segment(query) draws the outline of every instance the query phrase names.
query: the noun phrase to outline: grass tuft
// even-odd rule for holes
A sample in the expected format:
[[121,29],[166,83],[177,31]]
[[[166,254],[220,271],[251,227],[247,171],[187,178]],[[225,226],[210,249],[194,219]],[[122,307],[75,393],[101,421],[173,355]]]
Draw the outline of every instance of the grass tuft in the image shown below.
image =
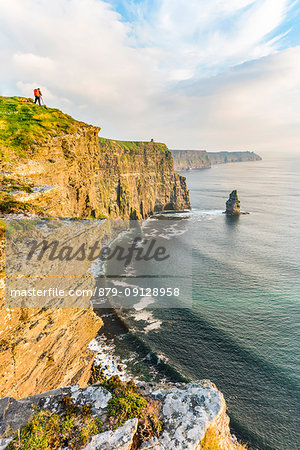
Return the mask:
[[36,411],[31,421],[20,429],[15,437],[7,447],[10,450],[21,450],[42,449],[46,450],[64,448],[68,448],[79,449],[86,445],[92,436],[101,432],[103,423],[98,419],[92,416],[91,411],[91,407],[87,405],[80,407],[74,404],[69,396],[63,397],[63,403],[65,410],[64,414],[60,415],[51,412],[47,410],[36,410]]
[[19,97],[0,97],[0,160],[9,161],[13,153],[20,157],[27,157],[29,152],[34,152],[34,147],[45,140],[50,137],[69,133],[79,123],[71,117],[61,112],[60,110],[34,104],[32,100]]

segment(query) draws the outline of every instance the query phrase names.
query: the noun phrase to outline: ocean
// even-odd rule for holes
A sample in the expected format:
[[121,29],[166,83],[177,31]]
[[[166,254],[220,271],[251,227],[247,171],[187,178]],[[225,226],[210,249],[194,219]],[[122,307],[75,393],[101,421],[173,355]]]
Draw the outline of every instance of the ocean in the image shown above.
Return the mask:
[[[110,310],[104,312],[104,331],[115,343],[117,350],[134,374],[144,379],[158,377],[176,380],[211,379],[224,394],[233,432],[253,449],[300,449],[299,394],[300,380],[299,361],[300,235],[300,159],[268,159],[261,161],[214,166],[210,169],[185,172],[192,206],[192,213],[187,215],[191,264],[192,303],[189,307],[159,308],[149,304],[145,311],[138,308],[118,312],[118,317]],[[251,213],[235,219],[227,218],[223,213],[229,193],[234,189],[238,190],[242,210]],[[182,259],[178,256],[174,269],[180,272]]]

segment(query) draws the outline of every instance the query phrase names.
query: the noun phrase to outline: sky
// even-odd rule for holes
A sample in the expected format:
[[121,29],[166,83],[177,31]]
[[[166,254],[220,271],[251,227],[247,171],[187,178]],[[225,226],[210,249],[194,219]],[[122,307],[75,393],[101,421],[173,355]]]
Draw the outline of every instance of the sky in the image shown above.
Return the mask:
[[166,143],[171,149],[206,149],[210,151],[227,150],[232,151],[249,150],[263,153],[300,153],[300,0],[55,0],[0,0],[0,54],[1,60],[0,95],[33,97],[33,88],[40,86],[46,105],[60,109],[76,118],[101,127],[100,135],[121,140],[153,140]]

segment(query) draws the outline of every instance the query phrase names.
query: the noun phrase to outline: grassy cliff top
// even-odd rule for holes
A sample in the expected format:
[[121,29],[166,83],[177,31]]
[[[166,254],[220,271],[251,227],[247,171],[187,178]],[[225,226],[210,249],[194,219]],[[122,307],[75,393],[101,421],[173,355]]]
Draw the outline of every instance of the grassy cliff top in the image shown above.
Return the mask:
[[36,142],[45,140],[47,137],[70,133],[74,128],[83,123],[77,121],[68,115],[61,112],[60,110],[37,105],[30,99],[18,97],[0,97],[0,159],[9,160],[13,154],[25,157],[27,150],[31,149]]
[[116,140],[100,137],[99,139],[100,145],[112,147],[114,145],[117,147],[121,147],[125,152],[131,155],[137,154],[141,154],[141,149],[145,149],[149,150],[149,147],[153,147],[154,151],[162,151],[167,155],[171,154],[169,149],[167,148],[166,144],[154,142],[144,141],[124,141]]

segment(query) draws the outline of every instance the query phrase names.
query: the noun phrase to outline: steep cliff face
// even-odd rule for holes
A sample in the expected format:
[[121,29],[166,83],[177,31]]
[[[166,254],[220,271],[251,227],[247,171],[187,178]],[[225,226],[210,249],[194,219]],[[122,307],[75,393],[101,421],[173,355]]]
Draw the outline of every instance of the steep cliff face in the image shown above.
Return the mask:
[[[22,113],[22,108],[26,110],[29,129],[25,129],[18,137],[18,141],[6,139],[7,134],[0,136],[0,146],[3,156],[0,164],[0,168],[13,177],[23,177],[22,181],[38,187],[44,187],[43,195],[29,195],[27,199],[44,209],[49,214],[57,216],[69,216],[86,217],[91,216],[97,218],[106,217],[144,218],[156,211],[191,208],[185,178],[175,173],[172,155],[164,144],[137,142],[123,142],[97,138],[100,128],[76,121],[56,110],[46,109],[36,109],[37,106],[19,99],[7,99]],[[49,129],[43,138],[42,130],[44,121],[48,127],[52,113],[55,124],[60,121],[64,124],[62,133],[59,129]],[[12,151],[9,155],[6,149],[12,146]],[[29,134],[31,139],[24,139]]]
[[207,168],[211,168],[211,162],[208,153],[204,150],[171,150],[174,158],[174,165],[176,170],[200,169]]
[[[37,106],[27,99],[0,97],[0,210],[1,214],[20,213],[40,213],[55,216],[129,218],[145,218],[155,211],[166,209],[182,209],[190,207],[185,178],[175,173],[171,153],[164,144],[121,142],[98,138],[99,128],[77,121],[57,110]],[[75,383],[86,384],[94,356],[87,348],[88,343],[95,337],[103,322],[88,308],[60,308],[56,309],[24,308],[6,309],[4,295],[4,237],[0,235],[0,271],[1,275],[0,312],[0,396],[9,395],[19,398],[61,386]]]
[[[7,304],[8,295],[5,296],[3,272],[0,281],[0,397],[9,395],[15,398],[21,398],[61,386],[77,383],[82,386],[86,385],[90,375],[90,369],[94,359],[94,353],[87,348],[92,339],[96,336],[103,322],[92,310],[88,298],[85,307],[72,307],[49,308],[43,307],[26,307],[20,308],[17,303]],[[51,277],[47,276],[46,271],[37,269],[27,282],[27,286],[36,287],[64,287],[68,289],[80,286],[87,288],[95,284],[91,276],[71,276],[65,272],[69,266],[58,260],[46,262]],[[76,222],[71,222],[69,227],[60,227],[58,221],[54,221],[56,228],[53,237],[60,242],[72,243],[71,239],[79,241],[76,235],[76,225],[81,225]],[[15,240],[14,253],[18,249],[22,252],[26,251],[28,238],[22,234],[22,247]],[[81,261],[80,265],[83,273],[87,272],[91,261]],[[14,289],[21,289],[20,280],[12,276]],[[38,227],[30,229],[29,234],[37,238],[39,234]],[[4,269],[4,251],[0,255],[0,269]],[[10,274],[6,273],[6,288],[9,289],[9,282]],[[13,260],[19,265],[21,259],[16,255]],[[0,237],[3,245],[4,238],[3,233]],[[61,275],[53,276],[54,270]],[[95,227],[95,233],[99,234],[98,228]],[[6,257],[10,253],[6,247]],[[23,298],[22,302],[26,301],[30,298]],[[42,305],[40,300],[36,306]]]
[[220,152],[208,152],[209,157],[211,161],[211,164],[221,164],[235,162],[237,162],[258,161],[262,159],[260,156],[253,152],[247,151],[235,152],[231,152],[224,151]]

